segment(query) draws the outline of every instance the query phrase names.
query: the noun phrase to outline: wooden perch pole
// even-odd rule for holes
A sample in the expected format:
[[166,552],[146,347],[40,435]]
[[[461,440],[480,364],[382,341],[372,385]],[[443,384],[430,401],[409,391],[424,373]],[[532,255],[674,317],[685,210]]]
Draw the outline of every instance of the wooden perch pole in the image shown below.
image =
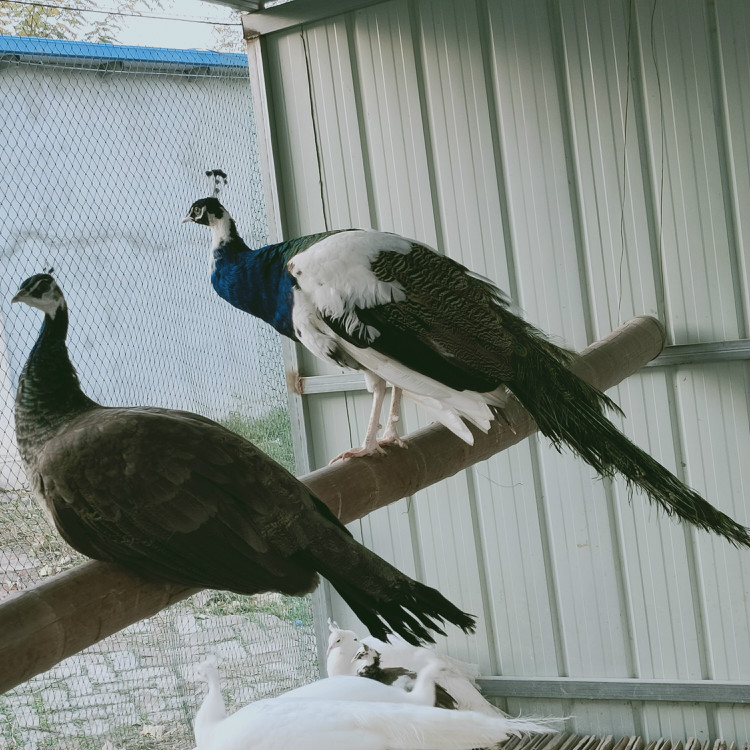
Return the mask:
[[[146,580],[116,565],[91,561],[8,598],[0,606],[0,694],[6,691],[102,639],[198,591],[172,584]],[[487,435],[474,430],[476,444],[469,446],[440,425],[432,425],[407,437],[408,449],[391,448],[386,456],[374,456],[335,464],[300,478],[345,524],[450,476],[528,437],[537,427],[521,406],[513,403],[505,412],[516,433],[497,421]],[[585,349],[574,368],[584,379],[604,390],[620,382],[658,355],[664,344],[664,329],[655,318],[643,317],[631,320],[604,339]]]

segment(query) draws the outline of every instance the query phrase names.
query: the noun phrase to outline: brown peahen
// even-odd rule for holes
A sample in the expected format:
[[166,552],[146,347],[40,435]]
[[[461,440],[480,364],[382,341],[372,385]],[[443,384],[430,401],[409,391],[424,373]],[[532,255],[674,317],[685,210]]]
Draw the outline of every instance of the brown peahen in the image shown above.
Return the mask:
[[99,405],[84,394],[67,352],[68,309],[62,291],[51,275],[44,273],[26,279],[13,299],[43,310],[43,326],[20,378],[16,402],[16,430],[19,449],[32,485],[63,538],[73,547],[91,558],[119,563],[139,573],[193,587],[224,589],[243,594],[273,591],[300,596],[316,588],[319,574],[327,578],[371,632],[383,638],[391,630],[411,643],[433,640],[429,630],[443,632],[439,623],[446,620],[470,632],[475,621],[433,589],[414,581],[356,542],[334,515],[296,478],[246,440],[205,417],[187,412],[149,407],[110,408]]

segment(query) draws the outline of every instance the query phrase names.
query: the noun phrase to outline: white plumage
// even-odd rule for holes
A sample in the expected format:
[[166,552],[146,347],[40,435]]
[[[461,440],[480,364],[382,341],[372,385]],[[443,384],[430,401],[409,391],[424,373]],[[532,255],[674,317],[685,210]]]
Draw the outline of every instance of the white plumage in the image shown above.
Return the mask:
[[442,664],[438,659],[431,661],[417,674],[409,691],[397,686],[387,685],[380,682],[355,675],[337,675],[322,679],[283,694],[277,699],[297,698],[397,703],[430,706],[435,706],[436,682],[443,669]]
[[[436,681],[455,701],[459,709],[479,712],[488,715],[506,715],[486,700],[475,686],[475,680],[479,673],[476,666],[437,653],[430,648],[414,647],[399,638],[391,638],[386,642],[370,636],[360,639],[354,631],[342,629],[329,619],[329,636],[326,667],[329,677],[339,675],[358,675],[366,664],[360,657],[360,650],[363,644],[380,653],[380,668],[402,668],[420,674],[432,664],[438,663],[441,669],[436,675]],[[413,682],[406,682],[405,689],[413,689]]]
[[[338,459],[383,451],[380,446],[394,442],[403,444],[396,431],[402,392],[429,410],[433,416],[467,443],[473,444],[473,435],[461,418],[467,419],[486,433],[495,417],[489,405],[502,406],[508,398],[504,387],[490,394],[481,394],[468,390],[456,390],[368,346],[381,334],[377,329],[363,324],[358,315],[358,310],[405,300],[404,288],[398,281],[383,281],[371,270],[374,261],[382,251],[406,255],[412,250],[413,242],[398,235],[370,230],[357,230],[333,234],[321,240],[289,262],[288,269],[295,279],[293,314],[294,328],[301,343],[322,360],[337,362],[343,352],[350,358],[351,364],[365,373],[368,390],[373,394],[373,404],[364,445],[341,454]],[[383,437],[378,441],[377,434],[387,381],[394,384],[392,400]],[[354,344],[335,332],[328,323],[332,319],[341,322],[348,336],[352,336],[360,343]]]
[[[403,287],[397,282],[380,281],[372,270],[372,263],[386,245],[390,252],[407,253],[411,250],[411,242],[397,235],[369,230],[356,230],[331,235],[319,241],[305,252],[295,256],[288,264],[288,269],[296,281],[295,297],[302,295],[310,300],[319,318],[326,317],[344,320],[348,334],[353,334],[358,329],[366,328],[356,316],[357,309],[403,301],[405,297]],[[306,326],[308,322],[306,316],[298,316],[295,310],[293,314],[295,325]],[[356,242],[357,252],[352,252],[352,242]]]
[[[360,683],[388,688],[373,681],[360,678],[328,678],[271,699],[254,702],[227,716],[220,688],[219,677],[215,659],[210,659],[198,667],[198,675],[208,683],[209,691],[196,716],[194,728],[197,750],[353,750],[465,750],[496,745],[512,734],[547,732],[548,728],[537,722],[494,716],[468,711],[450,711],[423,705],[362,698]],[[395,693],[406,693],[393,687]]]

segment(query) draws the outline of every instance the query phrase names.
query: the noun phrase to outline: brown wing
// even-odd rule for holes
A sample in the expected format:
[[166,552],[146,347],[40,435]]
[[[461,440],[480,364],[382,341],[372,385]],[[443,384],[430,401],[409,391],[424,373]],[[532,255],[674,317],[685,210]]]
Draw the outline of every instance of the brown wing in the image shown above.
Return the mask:
[[45,446],[38,468],[46,498],[61,534],[72,546],[91,557],[119,562],[141,573],[187,584],[251,593],[272,589],[292,593],[307,592],[316,585],[316,572],[294,559],[296,554],[330,535],[331,522],[344,529],[299,481],[255,447],[211,420],[189,413],[155,409],[100,409],[77,418]]

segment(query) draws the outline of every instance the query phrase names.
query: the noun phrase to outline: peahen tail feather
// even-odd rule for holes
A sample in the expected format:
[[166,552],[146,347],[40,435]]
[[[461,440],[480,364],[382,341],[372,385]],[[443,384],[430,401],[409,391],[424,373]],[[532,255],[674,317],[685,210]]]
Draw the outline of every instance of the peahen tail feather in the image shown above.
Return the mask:
[[604,408],[617,408],[609,398],[571,372],[550,350],[548,342],[529,342],[529,349],[519,376],[507,386],[534,418],[540,430],[559,449],[564,442],[577,453],[601,475],[610,476],[617,472],[623,475],[630,485],[642,489],[650,499],[669,515],[725,537],[735,546],[750,546],[750,530],[714,507],[621,433],[604,415]]
[[444,635],[441,623],[448,622],[455,624],[465,632],[473,632],[475,625],[474,617],[462,611],[435,589],[413,580],[367,549],[353,543],[349,545],[328,546],[325,551],[308,550],[305,554],[314,556],[312,563],[317,571],[328,580],[374,637],[385,641],[390,632],[395,633],[411,644],[417,646],[423,641],[434,642],[430,630]]

